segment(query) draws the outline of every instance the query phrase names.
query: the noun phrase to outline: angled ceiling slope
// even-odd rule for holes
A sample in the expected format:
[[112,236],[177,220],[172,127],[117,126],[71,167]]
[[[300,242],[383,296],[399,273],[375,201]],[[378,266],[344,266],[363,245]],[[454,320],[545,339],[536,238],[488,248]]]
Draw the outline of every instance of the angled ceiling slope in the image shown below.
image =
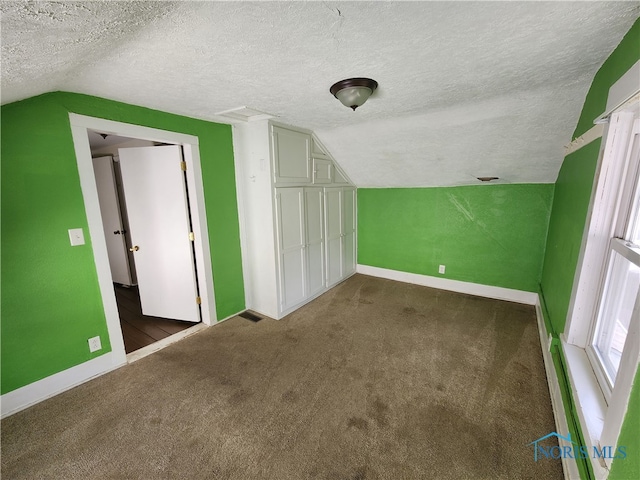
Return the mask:
[[[496,176],[507,182],[554,182],[563,157],[563,145],[569,142],[593,75],[639,16],[638,2],[88,2],[2,2],[2,104],[51,91],[61,90],[84,93],[213,121],[234,122],[214,114],[245,105],[275,115],[282,122],[312,129],[358,186],[438,186],[477,183],[476,176]],[[333,82],[350,77],[368,77],[379,81],[379,89],[356,113],[342,106],[328,91]]]

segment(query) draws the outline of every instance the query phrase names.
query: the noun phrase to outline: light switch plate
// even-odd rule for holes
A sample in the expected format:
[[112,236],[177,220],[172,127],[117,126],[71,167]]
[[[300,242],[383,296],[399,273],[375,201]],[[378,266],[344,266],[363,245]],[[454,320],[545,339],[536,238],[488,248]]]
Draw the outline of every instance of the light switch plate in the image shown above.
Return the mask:
[[71,245],[74,246],[84,245],[85,243],[83,231],[80,227],[75,229],[69,229],[68,231]]

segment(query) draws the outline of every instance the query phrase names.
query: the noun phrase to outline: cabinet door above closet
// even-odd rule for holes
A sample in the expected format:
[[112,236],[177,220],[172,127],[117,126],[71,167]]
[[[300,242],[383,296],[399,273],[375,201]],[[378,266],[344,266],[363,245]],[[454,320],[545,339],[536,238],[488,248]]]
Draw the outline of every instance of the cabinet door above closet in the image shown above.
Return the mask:
[[313,158],[313,184],[328,184],[332,183],[333,175],[333,166],[331,160],[317,158]]
[[278,184],[307,183],[311,183],[312,179],[311,162],[311,136],[305,133],[291,130],[276,126],[273,126],[273,150],[274,172],[275,182]]

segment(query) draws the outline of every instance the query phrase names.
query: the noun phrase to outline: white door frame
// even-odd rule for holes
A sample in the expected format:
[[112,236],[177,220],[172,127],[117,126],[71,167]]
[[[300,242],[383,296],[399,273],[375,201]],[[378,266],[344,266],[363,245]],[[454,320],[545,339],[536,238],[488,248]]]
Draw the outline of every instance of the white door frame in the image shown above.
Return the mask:
[[201,299],[202,321],[209,326],[217,321],[215,306],[213,278],[205,206],[198,137],[190,135],[173,132],[70,113],[69,116],[76,157],[95,262],[111,346],[114,354],[122,363],[126,362],[126,356],[109,263],[99,203],[87,130],[91,129],[110,134],[152,141],[177,144],[182,145],[187,166],[187,181],[194,234],[195,259]]

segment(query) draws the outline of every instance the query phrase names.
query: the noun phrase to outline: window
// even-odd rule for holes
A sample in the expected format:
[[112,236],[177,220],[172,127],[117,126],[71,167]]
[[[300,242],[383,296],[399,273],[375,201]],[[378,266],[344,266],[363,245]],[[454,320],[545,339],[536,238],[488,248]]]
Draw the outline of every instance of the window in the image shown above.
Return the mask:
[[[566,329],[562,336],[562,345],[578,417],[588,448],[616,447],[628,404],[640,357],[640,93],[637,89],[637,80],[640,67],[640,62],[617,83],[635,90],[616,95],[623,100],[607,102],[615,106],[600,118],[608,118],[608,126],[604,128],[599,166],[591,202],[589,218],[583,239]],[[610,458],[592,458],[591,462],[596,478],[606,478],[612,462]],[[623,81],[626,76],[632,78],[630,82]],[[616,83],[609,92],[616,90]]]
[[597,295],[598,303],[594,313],[587,353],[606,399],[609,403],[620,367],[631,322],[640,320],[640,305],[639,301],[640,281],[640,120],[636,119],[631,130],[630,141],[618,151],[617,166],[621,177],[608,186],[616,193],[611,197],[613,236],[608,239],[608,246],[601,261],[602,276]]

